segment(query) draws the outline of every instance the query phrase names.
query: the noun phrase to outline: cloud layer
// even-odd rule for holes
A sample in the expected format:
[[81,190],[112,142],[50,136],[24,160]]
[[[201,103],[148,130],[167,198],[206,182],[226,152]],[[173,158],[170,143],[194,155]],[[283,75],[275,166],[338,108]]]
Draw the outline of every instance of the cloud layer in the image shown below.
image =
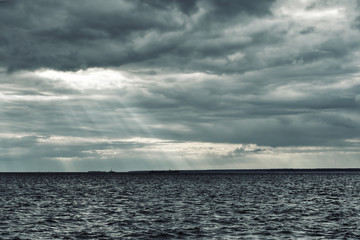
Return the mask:
[[187,168],[341,167],[359,167],[360,103],[359,1],[353,1],[235,1],[105,1],[87,1],[80,6],[71,1],[37,1],[9,1],[0,3],[0,64],[2,68],[0,86],[0,113],[1,145],[0,166],[3,171],[81,171],[112,168],[117,170]]

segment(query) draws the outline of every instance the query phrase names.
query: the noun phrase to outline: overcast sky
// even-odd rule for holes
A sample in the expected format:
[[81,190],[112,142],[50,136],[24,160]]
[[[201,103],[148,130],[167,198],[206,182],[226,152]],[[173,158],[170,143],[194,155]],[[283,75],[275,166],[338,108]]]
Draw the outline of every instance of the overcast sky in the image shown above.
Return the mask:
[[213,0],[133,0],[129,1],[111,0],[63,1],[47,0],[0,1],[0,171],[59,171],[177,169],[283,168],[360,167],[360,0],[243,0],[239,1]]

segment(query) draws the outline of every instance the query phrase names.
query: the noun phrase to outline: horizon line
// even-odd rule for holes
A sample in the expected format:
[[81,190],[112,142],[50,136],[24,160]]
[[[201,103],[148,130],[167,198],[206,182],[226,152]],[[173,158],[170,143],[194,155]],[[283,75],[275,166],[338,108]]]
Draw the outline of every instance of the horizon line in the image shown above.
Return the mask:
[[333,168],[328,168],[264,168],[242,169],[185,169],[162,169],[140,170],[119,171],[109,170],[110,171],[102,170],[95,170],[73,171],[4,171],[0,171],[0,173],[170,173],[175,172],[188,173],[205,172],[203,173],[209,172],[207,173],[216,172],[289,172],[312,171],[310,172],[319,171],[360,171],[360,168],[343,168],[339,167]]

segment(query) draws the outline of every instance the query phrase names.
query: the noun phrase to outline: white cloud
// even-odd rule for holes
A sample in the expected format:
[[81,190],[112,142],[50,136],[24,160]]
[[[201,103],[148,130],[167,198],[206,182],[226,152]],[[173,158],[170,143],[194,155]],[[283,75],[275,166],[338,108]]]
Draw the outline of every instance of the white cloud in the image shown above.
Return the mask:
[[84,90],[93,89],[97,90],[110,89],[122,88],[138,80],[135,77],[118,70],[107,69],[101,68],[90,68],[85,70],[79,70],[75,72],[66,72],[48,69],[44,70],[39,70],[35,72],[35,76],[36,75],[50,79],[63,82],[70,87],[80,90]]

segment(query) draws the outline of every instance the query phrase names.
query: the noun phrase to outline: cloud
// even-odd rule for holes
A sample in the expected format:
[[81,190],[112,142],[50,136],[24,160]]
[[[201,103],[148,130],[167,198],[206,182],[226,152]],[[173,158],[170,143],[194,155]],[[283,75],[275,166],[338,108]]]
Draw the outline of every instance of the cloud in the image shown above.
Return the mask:
[[[81,7],[70,1],[14,1],[0,5],[0,80],[0,130],[7,136],[0,136],[4,154],[1,161],[5,169],[28,168],[36,161],[49,168],[80,170],[88,163],[94,168],[120,166],[129,170],[143,167],[158,168],[267,167],[272,166],[319,166],[326,161],[324,157],[335,151],[341,157],[341,147],[354,167],[357,155],[350,140],[357,139],[360,133],[359,119],[360,63],[358,18],[357,5],[355,1],[238,1],[111,1],[100,3],[94,0],[84,2]],[[159,139],[155,144],[138,140],[130,143],[123,139]],[[308,155],[300,149],[312,147],[321,149]],[[310,156],[317,164],[302,160]],[[285,160],[294,156],[300,161]],[[65,145],[55,138],[69,141]]]
[[[248,16],[262,16],[270,13],[271,1],[244,1],[237,3],[226,1],[151,1],[109,1],[105,4],[99,4],[99,1],[88,1],[80,7],[70,1],[44,1],[38,0],[33,2],[21,1],[13,1],[13,4],[1,8],[1,27],[3,35],[1,39],[3,43],[1,64],[10,71],[25,69],[52,68],[60,70],[76,70],[89,67],[109,67],[160,59],[162,64],[167,62],[162,57],[180,58],[179,61],[183,61],[187,57],[191,57],[186,45],[191,42],[198,44],[215,32],[208,34],[201,29],[212,28],[225,20],[233,20],[243,15]],[[205,34],[199,39],[194,32]],[[210,53],[212,49],[206,47],[203,51]],[[185,39],[185,46],[181,46]],[[182,57],[181,52],[186,53]]]

